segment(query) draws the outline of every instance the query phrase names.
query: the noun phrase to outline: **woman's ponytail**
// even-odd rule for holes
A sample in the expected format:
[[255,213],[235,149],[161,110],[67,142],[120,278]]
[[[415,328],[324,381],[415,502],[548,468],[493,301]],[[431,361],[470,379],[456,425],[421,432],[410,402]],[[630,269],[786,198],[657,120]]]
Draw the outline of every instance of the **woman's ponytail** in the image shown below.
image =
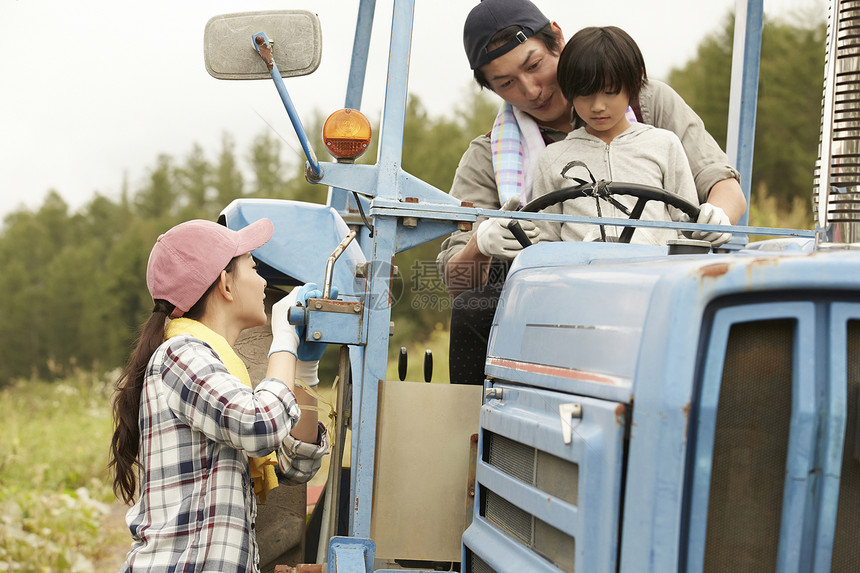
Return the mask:
[[116,383],[113,410],[115,428],[111,443],[109,467],[114,469],[113,491],[117,497],[121,497],[127,504],[132,502],[137,492],[137,471],[140,435],[139,422],[140,399],[146,374],[147,366],[154,352],[163,341],[166,321],[175,307],[164,300],[156,300],[152,315],[143,326],[135,348],[127,364]]

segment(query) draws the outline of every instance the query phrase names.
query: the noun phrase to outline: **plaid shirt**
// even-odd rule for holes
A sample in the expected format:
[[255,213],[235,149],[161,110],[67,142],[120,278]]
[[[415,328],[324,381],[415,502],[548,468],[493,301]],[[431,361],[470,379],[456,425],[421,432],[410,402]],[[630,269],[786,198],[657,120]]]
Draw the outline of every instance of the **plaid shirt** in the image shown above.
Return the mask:
[[158,348],[149,363],[140,404],[139,498],[125,516],[134,541],[121,571],[174,572],[237,572],[250,573],[258,571],[258,556],[254,528],[257,507],[250,481],[248,457],[262,457],[277,449],[283,480],[298,484],[312,478],[328,448],[325,428],[320,424],[319,445],[301,443],[288,435],[301,415],[293,393],[279,380],[266,378],[253,391],[228,372],[213,350],[198,339],[185,335],[171,338]]

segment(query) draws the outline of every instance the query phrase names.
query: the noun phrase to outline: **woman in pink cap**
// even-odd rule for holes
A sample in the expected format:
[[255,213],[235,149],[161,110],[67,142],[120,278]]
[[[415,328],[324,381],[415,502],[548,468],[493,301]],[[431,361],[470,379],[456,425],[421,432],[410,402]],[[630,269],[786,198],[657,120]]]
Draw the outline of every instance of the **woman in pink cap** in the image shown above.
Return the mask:
[[112,441],[110,466],[115,470],[114,491],[129,504],[136,499],[126,518],[134,541],[121,571],[207,571],[258,572],[258,554],[255,536],[256,496],[262,500],[281,481],[300,484],[313,477],[328,446],[325,428],[313,417],[297,428],[301,414],[293,389],[297,378],[311,385],[317,382],[317,368],[324,344],[304,343],[286,317],[287,308],[318,295],[313,284],[304,285],[274,305],[272,313],[273,338],[266,377],[252,390],[246,367],[232,348],[243,329],[266,324],[264,302],[266,281],[257,274],[251,252],[270,240],[274,227],[264,218],[236,232],[210,221],[195,220],[182,223],[159,237],[151,252],[147,268],[147,285],[156,305],[118,382],[114,406],[115,430]]

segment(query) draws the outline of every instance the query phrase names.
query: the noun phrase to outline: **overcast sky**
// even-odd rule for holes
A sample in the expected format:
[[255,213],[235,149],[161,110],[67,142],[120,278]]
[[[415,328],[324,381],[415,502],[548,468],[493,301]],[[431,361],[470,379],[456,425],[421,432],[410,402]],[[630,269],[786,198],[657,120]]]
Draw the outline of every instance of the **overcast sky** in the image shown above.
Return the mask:
[[[272,128],[298,149],[288,119],[271,81],[233,82],[216,80],[205,72],[202,49],[204,25],[215,14],[254,10],[305,9],[318,13],[323,31],[323,62],[313,75],[285,80],[302,117],[309,121],[317,110],[327,113],[343,105],[358,0],[244,0],[152,0],[136,3],[102,0],[0,0],[0,217],[20,207],[37,208],[51,188],[59,192],[75,211],[99,193],[116,200],[126,173],[132,190],[137,190],[161,152],[182,160],[198,142],[212,160],[216,157],[224,131],[234,136],[239,154],[246,154],[252,137]],[[721,27],[735,0],[614,0],[583,2],[575,0],[536,0],[546,15],[559,23],[567,38],[583,26],[612,24],[626,29],[641,46],[651,77],[661,78],[693,57],[700,39]],[[418,95],[432,115],[443,115],[467,94],[472,77],[462,48],[462,23],[474,0],[416,0],[415,26],[410,68],[410,92]],[[376,124],[383,95],[391,0],[378,0],[369,68],[362,108]],[[827,0],[765,0],[765,14],[772,17],[803,10],[825,17]]]

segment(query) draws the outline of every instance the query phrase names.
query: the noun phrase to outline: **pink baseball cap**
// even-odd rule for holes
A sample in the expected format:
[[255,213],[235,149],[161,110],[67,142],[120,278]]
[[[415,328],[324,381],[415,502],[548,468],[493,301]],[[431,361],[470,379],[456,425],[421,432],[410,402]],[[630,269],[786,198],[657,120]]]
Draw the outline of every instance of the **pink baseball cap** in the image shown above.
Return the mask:
[[205,220],[192,220],[179,224],[158,237],[149,257],[146,274],[147,286],[153,299],[164,299],[176,307],[170,317],[176,318],[181,316],[191,308],[206,292],[233,258],[251,252],[264,244],[272,237],[274,229],[271,220],[263,218],[237,231],[232,230],[220,224]]

